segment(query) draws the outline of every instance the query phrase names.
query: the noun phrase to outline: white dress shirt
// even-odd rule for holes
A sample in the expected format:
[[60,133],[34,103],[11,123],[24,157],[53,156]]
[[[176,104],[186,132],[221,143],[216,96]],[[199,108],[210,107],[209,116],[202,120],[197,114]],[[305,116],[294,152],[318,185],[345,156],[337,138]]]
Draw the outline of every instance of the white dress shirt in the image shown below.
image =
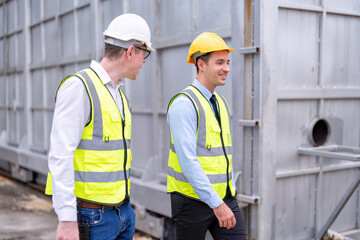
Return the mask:
[[[81,139],[84,127],[88,122],[90,118],[90,111],[91,107],[89,97],[83,82],[77,77],[73,76],[64,82],[57,93],[53,120],[50,138],[50,150],[48,160],[49,170],[52,176],[53,205],[58,217],[59,221],[77,221],[76,198],[74,194],[74,165],[73,163],[74,153]],[[114,83],[110,78],[108,74],[102,66],[95,61],[92,61],[90,66],[100,78],[103,83],[108,89],[117,105],[122,116],[123,116],[122,101],[119,91],[119,87],[123,85],[122,79],[114,87]]]

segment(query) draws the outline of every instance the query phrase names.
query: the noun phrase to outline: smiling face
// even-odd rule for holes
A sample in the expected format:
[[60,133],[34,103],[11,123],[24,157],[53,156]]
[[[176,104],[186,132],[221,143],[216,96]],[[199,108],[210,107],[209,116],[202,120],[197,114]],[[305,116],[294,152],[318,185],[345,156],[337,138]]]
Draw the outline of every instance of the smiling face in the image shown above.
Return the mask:
[[200,78],[202,79],[197,79],[201,82],[212,92],[213,92],[216,87],[219,86],[225,85],[227,76],[230,71],[229,64],[230,62],[229,57],[229,53],[226,51],[217,51],[211,53],[207,63],[201,60],[199,60],[198,64],[200,71]]

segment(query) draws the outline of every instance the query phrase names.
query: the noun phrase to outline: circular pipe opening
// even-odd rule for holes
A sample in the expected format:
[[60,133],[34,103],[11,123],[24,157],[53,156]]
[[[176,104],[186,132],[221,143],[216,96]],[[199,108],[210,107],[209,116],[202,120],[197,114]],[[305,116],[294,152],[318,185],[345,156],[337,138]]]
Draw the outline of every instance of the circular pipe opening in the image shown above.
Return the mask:
[[312,123],[310,129],[309,135],[309,139],[312,145],[314,146],[318,146],[322,145],[326,143],[330,136],[330,133],[331,131],[329,123],[324,119],[315,119]]

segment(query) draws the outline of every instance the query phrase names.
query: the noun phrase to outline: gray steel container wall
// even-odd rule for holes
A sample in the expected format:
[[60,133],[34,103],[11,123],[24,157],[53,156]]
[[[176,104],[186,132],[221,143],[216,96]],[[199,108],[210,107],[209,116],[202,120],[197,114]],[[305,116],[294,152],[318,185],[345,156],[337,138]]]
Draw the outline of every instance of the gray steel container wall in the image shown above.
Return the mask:
[[29,121],[31,125],[28,125],[31,138],[28,139],[31,150],[41,153],[47,153],[49,148],[49,137],[51,126],[56,91],[62,79],[80,69],[83,65],[87,65],[91,58],[92,52],[92,46],[93,28],[89,27],[91,24],[91,6],[89,1],[84,1],[80,2],[68,1],[53,2],[47,1],[42,5],[35,1],[31,1],[30,14],[31,21],[29,25],[29,37],[31,43],[29,77],[30,80],[28,85],[30,98],[30,114]]
[[[123,88],[129,98],[133,112],[132,143],[133,156],[132,169],[132,199],[149,210],[170,217],[169,199],[166,193],[166,173],[169,142],[169,130],[166,121],[166,110],[170,98],[191,83],[196,75],[195,67],[186,62],[189,45],[196,36],[205,31],[213,31],[223,37],[229,45],[239,48],[258,46],[261,52],[244,56],[238,51],[231,54],[231,66],[236,74],[230,74],[226,86],[217,88],[227,99],[234,117],[232,121],[234,132],[234,173],[241,173],[237,186],[240,193],[252,197],[257,195],[261,198],[259,206],[251,205],[243,209],[250,238],[258,239],[311,239],[324,223],[354,177],[360,164],[296,154],[298,146],[309,146],[307,136],[310,122],[317,117],[327,118],[331,127],[331,136],[328,143],[348,146],[359,147],[360,95],[360,48],[358,42],[360,38],[360,2],[356,0],[341,1],[333,0],[282,0],[277,2],[254,0],[245,1],[191,0],[174,1],[164,0],[106,0],[50,1],[10,0],[0,2],[0,152],[1,158],[0,167],[9,170],[9,163],[43,174],[47,172],[46,156],[49,149],[49,141],[56,89],[64,77],[88,66],[92,59],[100,61],[103,50],[103,38],[102,33],[113,18],[125,12],[132,12],[143,16],[149,24],[152,32],[152,41],[157,52],[152,54],[142,68],[136,81],[126,80]],[[332,227],[337,231],[353,230],[360,219],[359,209],[360,201],[358,192],[349,201]],[[260,120],[260,128],[239,125],[239,120]]]
[[1,25],[0,36],[2,36],[0,40],[1,52],[0,69],[2,70],[0,74],[1,80],[1,94],[0,107],[1,115],[0,131],[7,129],[6,136],[8,140],[9,144],[18,145],[22,136],[24,136],[26,129],[22,121],[25,117],[25,99],[24,88],[20,89],[21,81],[24,77],[24,67],[25,61],[23,53],[24,53],[24,34],[23,30],[24,26],[24,2],[17,3],[11,1],[7,6],[10,12],[16,12],[18,15],[9,15],[9,13],[2,8],[0,12],[2,18],[8,17],[8,21],[2,23]]
[[[297,155],[296,147],[309,145],[308,136],[311,121],[318,117],[328,119],[331,129],[331,134],[328,144],[334,144],[359,147],[359,137],[360,127],[358,123],[360,119],[360,96],[351,89],[359,89],[360,68],[354,66],[360,64],[360,49],[356,39],[360,39],[360,6],[359,1],[349,1],[345,3],[337,1],[325,1],[327,12],[325,17],[320,1],[305,4],[301,1],[280,1],[278,13],[278,79],[276,161],[276,220],[275,233],[276,239],[300,239],[311,238],[324,224],[352,181],[356,178],[358,164],[351,164],[345,161]],[[359,197],[356,193],[351,198],[331,228],[340,232],[357,228],[359,205]]]

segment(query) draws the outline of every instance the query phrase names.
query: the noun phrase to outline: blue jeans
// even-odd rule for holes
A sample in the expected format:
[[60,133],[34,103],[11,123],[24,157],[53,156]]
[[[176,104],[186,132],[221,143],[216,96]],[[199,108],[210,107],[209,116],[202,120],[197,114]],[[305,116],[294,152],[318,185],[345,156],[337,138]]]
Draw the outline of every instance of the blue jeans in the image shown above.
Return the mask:
[[81,208],[80,211],[81,219],[87,221],[90,225],[90,240],[100,240],[98,239],[111,240],[115,239],[118,240],[132,240],[135,232],[135,214],[129,202],[118,207],[109,208],[103,209],[99,209]]

